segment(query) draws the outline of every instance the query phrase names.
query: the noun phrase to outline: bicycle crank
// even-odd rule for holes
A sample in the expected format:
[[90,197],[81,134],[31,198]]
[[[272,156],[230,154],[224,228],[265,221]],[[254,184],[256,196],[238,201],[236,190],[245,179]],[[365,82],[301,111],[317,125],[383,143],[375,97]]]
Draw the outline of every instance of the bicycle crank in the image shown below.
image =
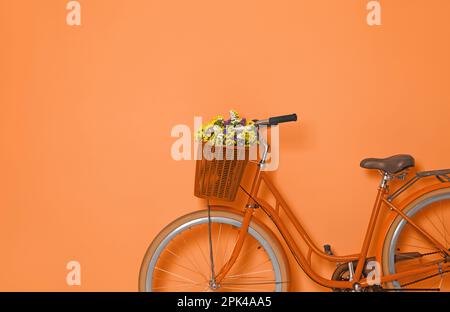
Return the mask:
[[[337,267],[332,276],[332,280],[339,281],[348,281],[352,280],[354,271],[353,273],[352,269],[357,267],[358,261],[342,263]],[[340,288],[333,288],[332,290],[335,292],[375,292],[382,291],[382,287],[378,285],[369,286],[364,288],[361,287],[359,283],[355,283],[355,287],[346,289]],[[362,273],[362,274],[365,279],[371,271],[368,271],[366,265]],[[375,256],[370,258],[366,259],[366,263],[375,260]]]

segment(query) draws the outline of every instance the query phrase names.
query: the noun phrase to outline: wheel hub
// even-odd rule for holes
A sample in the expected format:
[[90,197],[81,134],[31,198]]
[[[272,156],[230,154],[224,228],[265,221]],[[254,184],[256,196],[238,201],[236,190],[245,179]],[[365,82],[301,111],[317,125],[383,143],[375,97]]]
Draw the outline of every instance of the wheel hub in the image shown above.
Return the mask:
[[213,280],[212,279],[209,283],[209,286],[211,290],[216,290],[220,288],[220,284],[217,283]]

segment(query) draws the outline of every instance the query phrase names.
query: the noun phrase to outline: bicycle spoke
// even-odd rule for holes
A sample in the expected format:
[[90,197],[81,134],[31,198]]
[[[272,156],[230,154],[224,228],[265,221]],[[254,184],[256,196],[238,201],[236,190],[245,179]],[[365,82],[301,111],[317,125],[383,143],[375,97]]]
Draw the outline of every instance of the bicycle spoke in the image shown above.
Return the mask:
[[283,282],[277,282],[274,280],[261,280],[263,281],[253,282],[231,282],[233,283],[225,282],[220,285],[266,285],[268,284],[273,285],[283,283],[288,283],[287,281]]
[[[186,283],[186,281],[184,280],[180,280],[172,279],[165,277],[154,277],[154,280],[158,280],[166,282],[175,283]],[[190,284],[192,284],[191,282]]]
[[[215,249],[214,255],[217,255],[217,250],[219,245],[221,232],[222,228],[222,223],[220,223],[219,226],[218,234],[217,239],[217,241]],[[215,258],[215,262],[218,266],[217,260]]]
[[260,263],[251,267],[252,268],[243,267],[243,269],[254,269],[258,268],[263,265],[271,261],[270,260],[269,258]]
[[402,245],[413,247],[418,248],[430,250],[436,250],[436,248],[433,248],[421,246],[411,244],[407,244],[403,243]]
[[[442,226],[443,230],[443,237],[445,242],[445,246],[449,246],[448,242],[447,237],[448,232],[446,227],[445,224],[445,217],[443,212],[441,208],[441,217],[440,217],[438,213],[436,213],[436,215]],[[442,220],[441,218],[442,217]]]
[[227,279],[235,280],[237,279],[244,280],[249,279],[247,280],[251,280],[264,279],[268,277],[264,276],[243,276],[245,277],[240,276],[236,276],[234,277],[228,277],[224,278],[224,280]]
[[424,238],[419,238],[411,234],[407,237],[421,243],[429,244],[429,241]]
[[204,261],[205,261],[206,265],[209,266],[211,261],[207,260],[207,258],[203,250],[200,246],[196,237],[194,237],[193,240],[194,241],[198,248],[199,249]]
[[[175,262],[173,262],[173,264],[183,268],[192,272],[196,273],[200,275],[204,278],[206,278],[201,272],[195,269],[192,269],[185,266],[179,264]],[[178,258],[180,258],[180,256],[179,256],[173,252],[171,250],[167,249],[168,252],[173,255],[177,257]]]
[[445,274],[441,275],[441,280],[439,286],[440,290],[441,289],[445,287],[447,290],[449,286],[450,288],[450,274],[446,273],[448,274]]
[[[450,237],[450,233],[445,224],[446,224],[445,219],[445,214],[442,208],[441,210],[442,215],[442,219],[443,223],[442,224],[445,231],[446,235],[448,234]],[[448,243],[447,246],[449,246]],[[442,206],[442,201],[441,204]]]
[[[250,243],[246,243],[248,242],[247,239],[244,243],[243,249],[247,249],[247,250],[242,253],[242,251],[239,256],[240,257],[245,258],[245,256],[246,256],[250,253],[254,251],[251,246],[251,245],[249,246]],[[252,241],[251,244],[257,244],[257,242],[256,241]],[[245,248],[244,247],[245,245]]]
[[183,284],[174,286],[170,285],[171,286],[166,286],[154,287],[153,290],[165,289],[169,288],[173,289],[173,287],[177,288],[181,288],[185,289],[186,287],[188,288],[197,286],[201,284],[202,283],[196,283],[194,284],[191,283],[187,284]]
[[222,289],[229,289],[240,290],[253,291],[257,292],[262,290],[261,289],[255,288],[249,288],[237,287],[233,287],[225,286],[227,287],[222,287]]
[[440,231],[439,230],[431,220],[428,216],[425,216],[429,223],[431,223],[431,224],[440,235],[441,236],[443,236],[442,232]]
[[221,267],[225,264],[226,259],[225,257],[227,252],[229,240],[229,235],[227,235],[227,239],[224,250],[222,258],[222,262]]
[[[224,265],[228,259],[228,252],[230,255],[231,256],[233,249],[234,248],[228,248],[228,243],[229,239],[227,242],[227,244],[225,249],[224,258],[223,256]],[[233,236],[235,236],[233,240],[232,238],[232,243],[234,240],[234,244],[231,245],[234,246],[236,245],[236,243],[239,233],[237,233]]]
[[190,279],[184,277],[172,272],[162,269],[158,267],[155,267],[155,269],[166,273],[179,278],[183,280],[189,281],[193,283],[195,283],[197,282]]
[[[183,256],[186,257],[186,258],[191,264],[192,265],[200,272],[202,271],[197,267],[196,262],[191,259],[190,256],[186,255]],[[184,243],[187,245],[187,242],[185,238],[183,236],[182,238]],[[207,278],[205,275],[204,277],[207,279]],[[203,276],[203,273],[202,274]]]
[[228,278],[232,278],[242,276],[256,274],[267,272],[273,272],[270,270],[260,270],[262,271],[257,271],[244,273],[232,275],[227,276]]
[[252,247],[246,246],[247,251],[244,251],[246,252],[240,254],[236,263],[239,263],[240,270],[246,269],[246,268],[251,260],[250,257],[250,253],[252,253],[256,251],[251,248]]

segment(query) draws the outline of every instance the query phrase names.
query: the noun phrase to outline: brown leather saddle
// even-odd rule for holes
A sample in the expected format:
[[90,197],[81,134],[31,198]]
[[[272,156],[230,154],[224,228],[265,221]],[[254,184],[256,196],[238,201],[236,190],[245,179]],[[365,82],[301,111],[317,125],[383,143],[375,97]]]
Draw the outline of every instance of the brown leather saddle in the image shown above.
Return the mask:
[[395,174],[415,165],[415,159],[410,155],[404,154],[400,154],[384,158],[367,158],[362,160],[360,164],[361,168],[372,169],[377,169],[390,174]]

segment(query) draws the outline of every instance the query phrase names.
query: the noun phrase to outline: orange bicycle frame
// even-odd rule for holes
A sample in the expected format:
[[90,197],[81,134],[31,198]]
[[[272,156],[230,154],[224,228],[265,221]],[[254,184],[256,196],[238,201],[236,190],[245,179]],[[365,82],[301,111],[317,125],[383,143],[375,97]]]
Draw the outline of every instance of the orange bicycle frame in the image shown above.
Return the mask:
[[[382,208],[386,207],[393,212],[394,216],[401,215],[419,233],[427,239],[443,252],[449,255],[449,251],[424,230],[405,215],[402,210],[414,197],[397,207],[386,199],[388,192],[383,181],[379,186],[368,226],[360,253],[342,256],[330,255],[318,248],[296,217],[279,192],[269,179],[266,173],[258,168],[252,184],[251,191],[247,193],[249,197],[245,210],[243,222],[237,240],[230,258],[219,271],[215,278],[217,284],[225,277],[239,256],[246,236],[249,225],[255,209],[262,209],[274,223],[294,258],[301,268],[312,280],[321,285],[330,288],[352,288],[356,282],[363,287],[370,286],[369,282],[362,274],[373,238],[376,224]],[[357,261],[353,281],[340,281],[328,279],[321,276],[312,269],[311,258],[312,253],[330,262],[341,263]],[[450,268],[450,263],[444,263],[440,268],[438,262],[421,268],[407,271],[401,273],[382,276],[380,280],[383,283],[414,275],[436,272]],[[301,251],[296,241],[279,215],[280,207],[293,224],[296,231],[309,248],[306,257]],[[263,182],[276,199],[276,204],[273,208],[263,199],[258,197],[258,192]],[[423,189],[426,191],[433,188],[450,187],[450,182]]]

